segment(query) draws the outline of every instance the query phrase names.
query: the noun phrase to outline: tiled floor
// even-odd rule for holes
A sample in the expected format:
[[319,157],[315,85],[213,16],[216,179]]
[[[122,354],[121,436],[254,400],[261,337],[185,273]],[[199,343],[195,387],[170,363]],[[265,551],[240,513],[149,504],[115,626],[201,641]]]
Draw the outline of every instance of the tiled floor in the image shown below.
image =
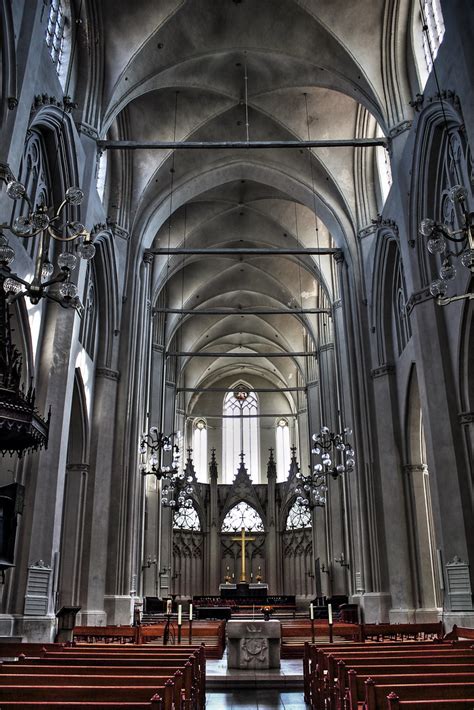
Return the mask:
[[259,671],[253,670],[227,669],[227,651],[225,651],[222,659],[214,660],[208,660],[206,663],[206,676],[208,684],[212,690],[212,681],[222,681],[227,678],[230,683],[234,680],[238,681],[247,679],[252,683],[257,683],[259,679],[267,679],[271,677],[282,682],[286,682],[290,686],[293,680],[302,682],[303,674],[303,664],[301,659],[282,659],[280,669],[271,669]]
[[206,696],[206,710],[304,710],[309,707],[304,703],[303,692],[282,692],[270,689],[258,690],[241,689],[230,692],[209,692]]

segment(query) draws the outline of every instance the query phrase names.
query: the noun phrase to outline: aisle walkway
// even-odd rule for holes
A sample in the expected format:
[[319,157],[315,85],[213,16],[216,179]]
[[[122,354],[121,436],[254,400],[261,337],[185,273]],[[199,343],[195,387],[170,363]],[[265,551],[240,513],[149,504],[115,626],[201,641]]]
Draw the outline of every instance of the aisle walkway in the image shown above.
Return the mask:
[[206,710],[305,710],[309,707],[305,704],[302,692],[282,692],[270,689],[256,690],[241,689],[230,692],[211,692],[206,694]]
[[[280,669],[255,670],[227,669],[227,648],[222,659],[211,659],[206,661],[206,686],[208,691],[221,691],[225,695],[227,691],[245,690],[255,694],[255,690],[263,690],[267,688],[281,691],[285,694],[291,694],[295,691],[303,691],[303,663],[301,659],[282,659]],[[301,692],[295,694],[301,695]]]

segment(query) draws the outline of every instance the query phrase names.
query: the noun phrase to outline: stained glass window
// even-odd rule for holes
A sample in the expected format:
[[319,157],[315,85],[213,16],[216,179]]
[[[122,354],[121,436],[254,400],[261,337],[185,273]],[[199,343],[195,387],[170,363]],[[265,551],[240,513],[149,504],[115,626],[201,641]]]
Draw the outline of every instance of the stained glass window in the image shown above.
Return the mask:
[[438,52],[439,47],[443,39],[445,30],[441,7],[440,0],[425,0],[423,4],[423,17],[427,28],[427,32],[423,31],[423,47],[426,65],[429,73],[431,71],[433,62]]
[[207,458],[207,425],[205,419],[199,419],[194,422],[193,433],[193,459],[197,480],[206,483],[208,479],[207,467],[208,463]]
[[223,408],[224,417],[223,422],[224,482],[228,483],[232,482],[239,464],[239,454],[244,451],[246,467],[253,482],[259,482],[259,432],[258,417],[259,411],[257,394],[243,383],[236,383],[224,397]]
[[283,418],[278,420],[276,428],[276,451],[277,473],[277,481],[285,481],[288,476],[289,468],[291,459],[290,454],[290,441],[288,421]]
[[308,509],[301,506],[295,501],[287,516],[286,530],[290,530],[306,528],[312,528],[311,512]]
[[194,507],[189,507],[183,506],[174,513],[173,520],[173,529],[185,530],[200,531],[201,527],[198,513]]
[[242,501],[232,508],[231,508],[225,517],[222,526],[222,532],[238,532],[244,527],[246,531],[263,532],[264,530],[263,522],[257,511],[247,503]]
[[49,49],[51,58],[59,74],[59,72],[63,57],[65,18],[62,4],[60,0],[51,0],[50,11],[46,32],[46,43]]

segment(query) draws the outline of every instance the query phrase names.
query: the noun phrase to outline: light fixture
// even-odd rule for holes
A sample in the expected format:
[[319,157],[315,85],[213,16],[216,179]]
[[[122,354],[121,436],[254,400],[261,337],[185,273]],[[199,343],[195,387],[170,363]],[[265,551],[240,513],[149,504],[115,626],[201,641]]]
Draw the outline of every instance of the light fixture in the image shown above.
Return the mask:
[[455,279],[457,270],[453,262],[455,259],[460,261],[462,266],[469,270],[474,277],[474,232],[473,213],[468,211],[467,204],[467,191],[462,185],[456,185],[449,190],[449,198],[454,208],[460,228],[453,230],[446,225],[429,218],[422,219],[419,226],[419,232],[426,240],[426,247],[431,254],[439,254],[442,260],[442,264],[439,273],[439,278],[433,281],[430,286],[430,292],[439,305],[447,305],[452,302],[467,298],[473,299],[474,295],[471,291],[462,295],[446,296],[449,282]]
[[21,385],[21,355],[12,342],[10,322],[11,316],[6,294],[3,288],[4,278],[0,271],[0,451],[3,455],[16,453],[21,457],[25,452],[38,449],[43,447],[47,448],[51,410],[46,420],[39,414],[35,406],[35,391],[31,385],[26,392]]
[[[57,302],[63,307],[80,308],[80,301],[77,294],[77,287],[70,279],[71,273],[77,265],[77,256],[71,251],[63,251],[58,255],[56,271],[49,259],[50,240],[67,243],[80,239],[80,243],[76,250],[79,256],[86,260],[93,258],[95,251],[91,236],[82,223],[66,218],[65,212],[68,208],[80,205],[85,194],[77,187],[70,187],[66,190],[64,198],[55,213],[43,201],[35,206],[27,193],[24,185],[16,180],[10,170],[3,168],[0,172],[0,180],[6,184],[6,193],[12,200],[26,202],[28,209],[26,216],[21,214],[8,223],[0,223],[0,273],[3,277],[3,289],[9,297],[10,302],[22,296],[28,296],[32,304],[37,304],[42,297]],[[11,272],[10,265],[15,257],[15,252],[2,230],[8,230],[17,237],[25,239],[33,239],[38,238],[34,274],[30,282]],[[60,283],[58,291],[51,288]]]
[[328,427],[323,426],[320,431],[312,436],[313,446],[310,453],[318,457],[318,461],[306,476],[300,472],[295,475],[299,481],[296,491],[298,504],[307,507],[323,507],[326,503],[327,489],[327,480],[330,475],[335,481],[345,473],[353,472],[355,466],[354,451],[347,439],[352,433],[349,428],[345,428],[342,433],[331,432]]
[[[143,434],[140,444],[140,473],[145,476],[154,475],[157,480],[163,480],[161,503],[164,507],[175,507],[183,504],[189,507],[188,500],[183,494],[190,495],[193,491],[191,484],[193,476],[186,476],[185,472],[179,470],[180,456],[179,446],[175,443],[175,436],[178,441],[181,433],[166,435],[160,432],[157,427],[151,427],[148,432]],[[170,462],[165,465],[164,460],[166,455]],[[175,500],[175,492],[179,496]]]

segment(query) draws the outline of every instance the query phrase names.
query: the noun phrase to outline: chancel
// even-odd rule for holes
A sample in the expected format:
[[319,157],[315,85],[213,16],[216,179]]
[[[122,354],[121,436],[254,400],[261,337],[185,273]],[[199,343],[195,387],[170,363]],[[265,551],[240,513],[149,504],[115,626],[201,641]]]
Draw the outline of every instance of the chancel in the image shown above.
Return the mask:
[[[33,660],[22,685],[12,666],[0,704],[52,702],[48,681],[57,703],[140,703],[155,708],[203,707],[207,687],[209,707],[236,704],[270,702],[314,707],[382,707],[404,703],[465,702],[474,707],[470,659],[474,621],[474,524],[472,486],[474,427],[474,104],[473,100],[474,12],[469,0],[192,0],[37,0],[0,1],[0,658],[61,653],[61,680],[35,681]],[[433,642],[438,668],[448,666],[442,692],[428,667],[410,684],[416,663],[388,663],[400,685],[375,679],[364,648],[379,640],[395,655],[426,654],[422,636]],[[76,648],[78,654],[104,654],[108,686],[87,685],[88,672],[70,673],[66,655]],[[145,675],[154,662],[168,669],[152,689]],[[130,675],[114,670],[113,652],[130,660]],[[447,644],[464,670],[459,680],[445,657]],[[346,668],[346,646],[362,657]],[[73,638],[77,646],[60,648],[54,641]]]

